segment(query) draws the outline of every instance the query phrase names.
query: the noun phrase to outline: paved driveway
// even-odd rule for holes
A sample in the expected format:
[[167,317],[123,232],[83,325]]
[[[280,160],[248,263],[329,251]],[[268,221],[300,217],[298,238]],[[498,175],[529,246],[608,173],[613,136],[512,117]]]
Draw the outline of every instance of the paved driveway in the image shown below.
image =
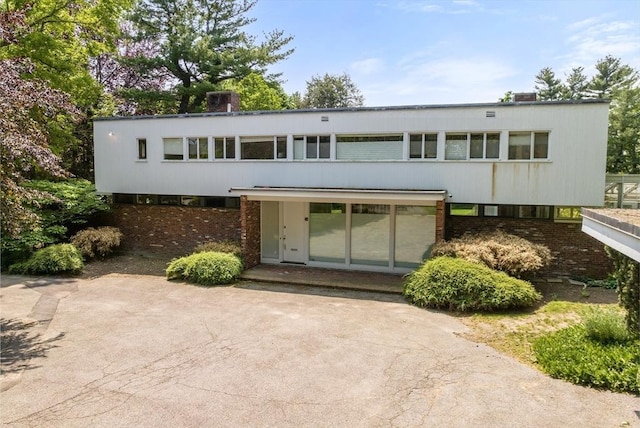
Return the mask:
[[[0,397],[1,422],[10,426],[57,427],[169,426],[174,427],[228,426],[305,426],[556,427],[560,426],[609,427],[638,425],[639,399],[631,396],[590,390],[547,377],[483,345],[458,337],[466,328],[449,315],[414,308],[395,296],[251,284],[240,287],[201,288],[143,276],[110,275],[92,280],[33,281],[26,286],[21,278],[4,277],[0,301],[5,334],[32,320],[40,320],[3,352],[4,375]],[[21,355],[32,358],[16,362]]]

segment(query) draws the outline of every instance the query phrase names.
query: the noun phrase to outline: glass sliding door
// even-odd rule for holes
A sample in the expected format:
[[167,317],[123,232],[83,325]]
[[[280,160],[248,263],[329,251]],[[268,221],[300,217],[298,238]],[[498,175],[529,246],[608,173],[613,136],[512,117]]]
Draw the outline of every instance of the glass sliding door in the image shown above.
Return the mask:
[[395,228],[395,267],[401,267],[412,268],[418,266],[429,255],[431,248],[435,241],[436,213],[436,207],[396,205]]
[[346,204],[342,203],[310,203],[309,216],[309,260],[320,262],[345,263],[346,225]]
[[388,266],[389,262],[390,220],[390,205],[372,204],[353,204],[351,218],[351,264],[357,264],[379,266]]
[[279,212],[279,202],[263,201],[261,205],[261,258],[279,260],[280,227]]

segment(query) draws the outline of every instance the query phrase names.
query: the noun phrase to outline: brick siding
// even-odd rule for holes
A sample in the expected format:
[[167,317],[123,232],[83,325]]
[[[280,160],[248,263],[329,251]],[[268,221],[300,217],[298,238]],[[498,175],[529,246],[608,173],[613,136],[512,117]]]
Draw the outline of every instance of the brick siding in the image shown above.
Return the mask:
[[546,245],[551,251],[553,258],[552,264],[541,273],[545,274],[567,276],[587,276],[593,278],[605,278],[613,267],[604,250],[603,244],[581,231],[581,223],[558,223],[548,220],[475,217],[449,216],[446,220],[446,239],[460,237],[466,232],[474,233],[498,230],[522,237],[532,242]]
[[241,239],[244,267],[249,268],[260,264],[261,256],[261,238],[260,234],[261,226],[261,221],[260,217],[261,211],[261,205],[259,201],[249,201],[246,196],[241,196],[241,207],[240,211],[242,228]]
[[165,254],[178,256],[188,254],[199,244],[204,242],[225,240],[240,241],[240,210],[232,209],[145,205],[114,204],[113,209],[108,217],[100,220],[101,224],[107,224],[120,228],[124,235],[122,249],[126,251],[140,251]]

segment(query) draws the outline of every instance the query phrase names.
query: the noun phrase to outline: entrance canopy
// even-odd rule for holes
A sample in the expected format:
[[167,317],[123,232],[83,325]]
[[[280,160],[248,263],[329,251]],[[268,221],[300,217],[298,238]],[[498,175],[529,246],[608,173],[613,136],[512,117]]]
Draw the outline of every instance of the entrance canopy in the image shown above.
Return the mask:
[[253,187],[249,188],[235,187],[230,189],[231,193],[247,196],[247,200],[262,201],[296,201],[321,202],[380,203],[383,199],[386,203],[399,204],[424,205],[433,205],[438,201],[444,201],[447,195],[446,190],[405,190],[371,189],[323,188],[274,187]]

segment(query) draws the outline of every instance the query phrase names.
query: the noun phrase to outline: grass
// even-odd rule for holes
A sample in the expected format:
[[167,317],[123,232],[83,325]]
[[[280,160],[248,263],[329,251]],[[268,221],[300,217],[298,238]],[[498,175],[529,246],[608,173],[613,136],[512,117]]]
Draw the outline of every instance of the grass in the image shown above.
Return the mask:
[[583,317],[591,312],[595,306],[603,309],[622,312],[621,308],[615,304],[596,304],[561,301],[552,301],[542,305],[533,311],[523,312],[506,312],[486,314],[476,314],[462,318],[462,321],[473,330],[465,336],[472,340],[485,343],[499,351],[512,356],[526,364],[534,366],[533,342],[538,337],[544,334],[562,329],[580,323]]

